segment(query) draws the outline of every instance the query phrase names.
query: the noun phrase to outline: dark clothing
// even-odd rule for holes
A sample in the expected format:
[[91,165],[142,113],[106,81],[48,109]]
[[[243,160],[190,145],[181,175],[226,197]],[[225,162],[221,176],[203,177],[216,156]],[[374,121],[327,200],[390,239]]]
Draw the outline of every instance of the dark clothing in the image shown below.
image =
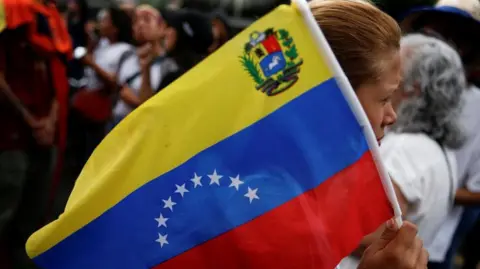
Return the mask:
[[[464,262],[463,269],[475,269],[476,265],[471,265],[477,263],[471,261],[479,257],[475,255],[480,255],[479,248],[474,246],[480,242],[480,238],[478,232],[476,237],[474,236],[475,230],[474,226],[476,221],[479,220],[480,213],[480,209],[476,208],[470,208],[466,207],[464,211],[460,222],[457,227],[444,261],[440,263],[436,262],[430,262],[428,266],[429,269],[451,269],[455,268],[454,260],[455,256],[459,250],[461,245],[465,240],[465,250],[469,253],[464,253]],[[473,257],[469,254],[473,252],[474,253]],[[477,231],[480,231],[479,226]],[[473,244],[469,243],[467,242],[472,242]],[[467,234],[470,232],[472,234]]]
[[[87,36],[85,32],[85,22],[80,20],[76,21],[72,19],[69,20],[68,29],[69,33],[72,39],[73,48],[82,47],[87,47]],[[71,89],[70,94],[72,95],[78,90],[80,81],[84,76],[84,66],[79,60],[73,59],[68,62],[67,75],[69,79],[75,81],[75,85],[70,85]]]
[[[463,248],[464,265],[463,265],[462,269],[476,269],[480,261],[480,244],[479,246],[480,238],[480,219],[477,214],[476,223],[475,221],[474,226],[466,237]],[[478,208],[477,211],[478,213]]]
[[[55,96],[55,92],[52,85],[49,73],[49,62],[44,59],[40,59],[30,46],[25,41],[25,36],[22,30],[18,30],[12,31],[8,30],[0,34],[0,70],[5,76],[6,81],[15,95],[19,98],[32,115],[38,118],[46,117],[49,113]],[[26,149],[31,145],[35,143],[32,137],[32,132],[29,126],[25,122],[21,115],[2,94],[0,97],[0,121],[2,130],[0,133],[0,150]]]
[[70,110],[68,142],[69,153],[70,157],[74,159],[76,164],[74,170],[76,170],[75,174],[79,174],[81,170],[95,149],[100,143],[106,135],[106,122],[94,122],[84,117],[78,112],[74,110]]
[[[25,244],[29,236],[44,224],[53,168],[53,147],[40,147],[33,137],[31,128],[25,121],[21,114],[0,91],[0,235],[1,241],[5,241],[14,269],[20,268],[24,269],[35,268],[25,252]],[[33,116],[38,120],[49,116],[56,96],[51,75],[51,68],[52,58],[45,58],[48,54],[43,56],[28,43],[25,28],[21,28],[14,30],[6,30],[0,34],[0,69],[13,93]]]
[[8,243],[7,249],[12,260],[15,269],[20,268],[24,269],[35,268],[25,252],[25,244],[29,236],[44,225],[46,210],[46,205],[52,176],[54,153],[52,148],[47,148],[33,147],[27,150],[0,151],[0,238],[5,239]]

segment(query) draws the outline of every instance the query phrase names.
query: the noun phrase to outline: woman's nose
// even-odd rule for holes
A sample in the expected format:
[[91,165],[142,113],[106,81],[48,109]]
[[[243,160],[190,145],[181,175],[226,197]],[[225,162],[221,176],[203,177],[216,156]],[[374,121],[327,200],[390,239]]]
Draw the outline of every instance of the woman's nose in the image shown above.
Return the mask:
[[391,125],[395,123],[397,119],[397,115],[391,103],[390,103],[386,109],[386,111],[384,119],[384,125],[387,126]]

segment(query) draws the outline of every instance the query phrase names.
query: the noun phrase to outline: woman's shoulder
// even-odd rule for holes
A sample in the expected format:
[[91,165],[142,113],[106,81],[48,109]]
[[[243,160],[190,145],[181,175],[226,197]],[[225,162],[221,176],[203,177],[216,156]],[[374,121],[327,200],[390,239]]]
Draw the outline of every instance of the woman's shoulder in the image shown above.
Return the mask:
[[380,156],[393,180],[399,187],[410,202],[420,201],[424,195],[423,192],[427,191],[426,186],[430,189],[440,190],[449,189],[450,184],[434,184],[440,179],[446,179],[441,182],[450,182],[450,179],[455,180],[455,178],[450,178],[451,174],[455,175],[455,164],[450,155],[449,151],[444,152],[437,142],[426,135],[422,134],[400,133],[393,133],[388,135],[380,148]]
[[119,54],[123,53],[127,51],[131,51],[133,52],[135,51],[135,47],[128,43],[121,42],[113,44],[112,43],[109,47],[108,45],[108,51],[113,54]]
[[399,133],[392,133],[385,137],[380,148],[381,158],[389,165],[394,165],[396,166],[401,165],[405,169],[415,170],[419,173],[424,173],[421,171],[425,171],[438,168],[445,165],[445,153],[437,142],[424,134]]
[[427,135],[422,133],[396,133],[392,132],[392,133],[387,134],[382,142],[381,148],[384,148],[390,150],[402,150],[412,152],[417,152],[432,151],[437,152],[442,150],[439,144],[434,140]]

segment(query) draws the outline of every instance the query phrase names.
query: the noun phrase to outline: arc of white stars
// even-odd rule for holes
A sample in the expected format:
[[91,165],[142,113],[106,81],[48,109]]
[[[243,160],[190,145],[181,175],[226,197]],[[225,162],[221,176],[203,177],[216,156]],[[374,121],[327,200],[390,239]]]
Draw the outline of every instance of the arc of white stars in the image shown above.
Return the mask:
[[220,180],[223,176],[222,175],[218,175],[216,170],[215,169],[212,175],[208,175],[208,177],[209,177],[211,181],[210,180],[210,185],[216,184],[216,185],[220,186]]
[[167,240],[168,234],[163,235],[159,233],[158,234],[159,238],[154,241],[158,242],[160,245],[162,249],[164,245],[169,244]]
[[190,192],[186,189],[185,185],[186,187],[186,184],[184,184],[180,186],[178,185],[174,185],[176,186],[176,190],[175,193],[179,193],[183,198],[185,196],[183,195],[187,192]]
[[196,175],[198,174],[194,173],[194,178],[190,179],[194,184],[194,188],[197,188],[197,186],[201,186],[199,187],[203,186],[201,182],[201,178],[203,177]]
[[253,200],[258,199],[258,200],[260,199],[258,195],[257,194],[258,188],[252,190],[249,186],[248,189],[248,191],[244,196],[248,198],[249,198],[249,200],[250,204],[251,204]]
[[177,204],[176,203],[172,201],[171,195],[168,199],[169,200],[162,200],[164,203],[164,208],[169,208],[173,213],[173,206]]
[[158,227],[165,226],[163,227],[167,228],[167,224],[166,223],[169,219],[170,218],[166,218],[162,216],[164,215],[160,214],[159,218],[155,218],[155,219],[158,223]]
[[230,183],[229,187],[233,187],[238,191],[241,184],[244,184],[244,182],[240,180],[240,175],[235,176],[237,177],[230,177],[231,181],[231,185]]

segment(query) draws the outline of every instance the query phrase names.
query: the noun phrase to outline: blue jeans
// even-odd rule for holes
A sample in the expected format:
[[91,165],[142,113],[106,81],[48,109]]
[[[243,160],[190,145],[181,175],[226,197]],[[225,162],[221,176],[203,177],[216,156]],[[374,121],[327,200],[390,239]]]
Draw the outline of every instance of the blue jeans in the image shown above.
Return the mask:
[[480,208],[465,208],[462,218],[456,230],[450,246],[445,258],[445,260],[441,263],[431,262],[428,266],[429,269],[450,269],[454,268],[454,263],[453,265],[455,255],[458,251],[466,236],[472,229],[476,223],[480,215]]

